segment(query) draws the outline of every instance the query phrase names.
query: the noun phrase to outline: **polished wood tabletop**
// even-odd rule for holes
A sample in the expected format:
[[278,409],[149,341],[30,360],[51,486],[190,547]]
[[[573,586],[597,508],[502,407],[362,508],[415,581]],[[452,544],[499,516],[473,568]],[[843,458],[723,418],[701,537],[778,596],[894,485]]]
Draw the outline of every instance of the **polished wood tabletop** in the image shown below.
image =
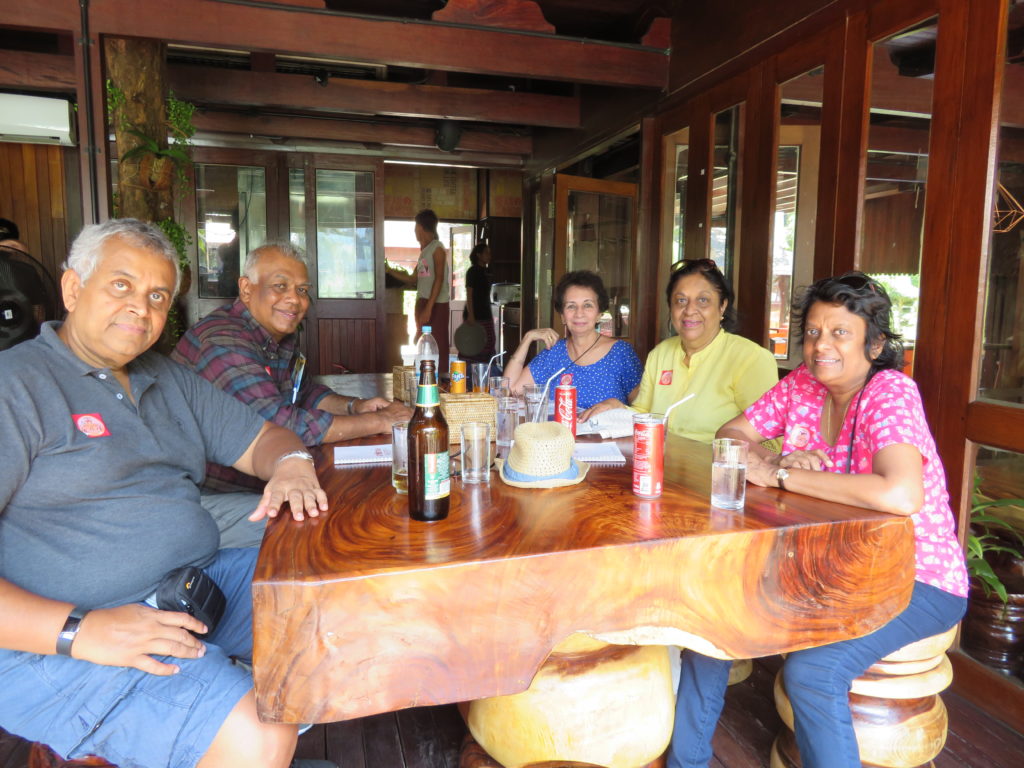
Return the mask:
[[[333,467],[332,445],[318,450],[317,469],[332,506],[324,516],[300,523],[282,516],[269,524],[254,579],[254,675],[260,716],[276,722],[328,722],[414,706],[469,700],[524,691],[554,645],[577,631],[617,644],[681,644],[721,658],[754,657],[823,644],[868,633],[900,611],[909,600],[914,574],[912,523],[909,519],[747,485],[746,509],[735,513],[710,507],[710,448],[705,445],[670,435],[666,443],[665,490],[660,500],[642,500],[631,493],[631,464],[592,467],[583,483],[559,489],[524,489],[505,485],[493,471],[489,484],[473,486],[453,479],[450,516],[442,522],[424,523],[409,520],[406,499],[390,487],[390,466]],[[617,441],[628,458],[631,440]]]

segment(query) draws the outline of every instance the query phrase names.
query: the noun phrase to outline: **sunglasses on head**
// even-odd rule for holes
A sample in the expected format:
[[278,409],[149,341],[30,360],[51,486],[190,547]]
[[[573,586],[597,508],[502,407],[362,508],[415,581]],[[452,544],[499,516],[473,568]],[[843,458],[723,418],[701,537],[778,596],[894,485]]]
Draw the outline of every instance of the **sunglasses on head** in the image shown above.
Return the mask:
[[698,259],[685,259],[675,263],[673,266],[673,271],[677,271],[686,268],[693,268],[702,271],[707,271],[713,269],[718,269],[716,262],[709,258],[702,258]]
[[853,272],[847,273],[840,277],[836,278],[836,282],[855,290],[862,290],[866,289],[873,293],[877,293],[877,284],[873,279],[862,273]]

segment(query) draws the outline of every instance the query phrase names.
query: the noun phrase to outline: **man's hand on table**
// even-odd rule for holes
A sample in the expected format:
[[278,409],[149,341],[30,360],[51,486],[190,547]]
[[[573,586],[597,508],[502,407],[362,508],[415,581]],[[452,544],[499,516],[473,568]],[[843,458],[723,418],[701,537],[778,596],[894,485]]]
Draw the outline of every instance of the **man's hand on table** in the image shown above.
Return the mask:
[[412,409],[397,401],[384,401],[386,405],[375,413],[381,417],[379,432],[382,434],[390,434],[392,423],[399,421],[409,421],[412,416]]
[[326,511],[328,507],[327,498],[318,481],[313,462],[299,456],[278,461],[272,476],[267,482],[263,495],[256,509],[248,519],[253,522],[268,517],[276,517],[284,503],[288,503],[294,519],[298,521],[304,520],[307,514],[311,517],[317,517],[320,511]]
[[178,658],[200,658],[207,652],[204,643],[191,634],[189,630],[205,634],[206,628],[200,621],[186,613],[159,610],[140,604],[130,604],[111,608],[91,610],[85,615],[71,649],[73,657],[102,665],[132,667],[151,674],[165,676],[176,674],[180,670],[176,665],[159,661],[152,656],[170,656]]
[[373,397],[366,399],[355,399],[353,406],[354,412],[358,414],[369,413],[385,409],[392,402],[382,397]]

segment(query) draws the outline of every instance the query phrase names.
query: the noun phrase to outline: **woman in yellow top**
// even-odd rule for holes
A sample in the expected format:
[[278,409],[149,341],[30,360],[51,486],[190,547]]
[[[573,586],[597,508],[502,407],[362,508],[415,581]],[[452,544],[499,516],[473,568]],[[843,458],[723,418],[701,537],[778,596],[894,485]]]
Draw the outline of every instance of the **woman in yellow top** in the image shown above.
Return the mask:
[[754,402],[779,380],[774,356],[764,348],[747,339],[729,332],[735,325],[734,295],[728,282],[711,259],[687,260],[671,274],[666,291],[673,327],[678,335],[662,341],[648,355],[638,394],[631,407],[640,412],[664,413],[670,405],[691,393],[695,396],[672,411],[667,428],[670,432],[709,444],[719,428]]

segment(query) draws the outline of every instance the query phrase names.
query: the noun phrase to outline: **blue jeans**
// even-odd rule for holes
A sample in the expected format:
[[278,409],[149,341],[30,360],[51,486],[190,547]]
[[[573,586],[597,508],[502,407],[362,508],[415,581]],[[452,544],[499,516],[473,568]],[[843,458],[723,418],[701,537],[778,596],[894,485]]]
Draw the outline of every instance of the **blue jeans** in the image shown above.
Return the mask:
[[[861,764],[850,713],[848,697],[852,681],[878,660],[912,642],[946,631],[961,619],[966,609],[966,599],[916,581],[908,608],[882,627],[863,637],[790,653],[782,667],[786,688],[794,712],[795,734],[803,766],[807,768],[860,768]],[[683,653],[673,736],[669,751],[668,768],[705,768],[713,756],[712,737],[723,706],[731,662],[709,658],[686,648]]]

